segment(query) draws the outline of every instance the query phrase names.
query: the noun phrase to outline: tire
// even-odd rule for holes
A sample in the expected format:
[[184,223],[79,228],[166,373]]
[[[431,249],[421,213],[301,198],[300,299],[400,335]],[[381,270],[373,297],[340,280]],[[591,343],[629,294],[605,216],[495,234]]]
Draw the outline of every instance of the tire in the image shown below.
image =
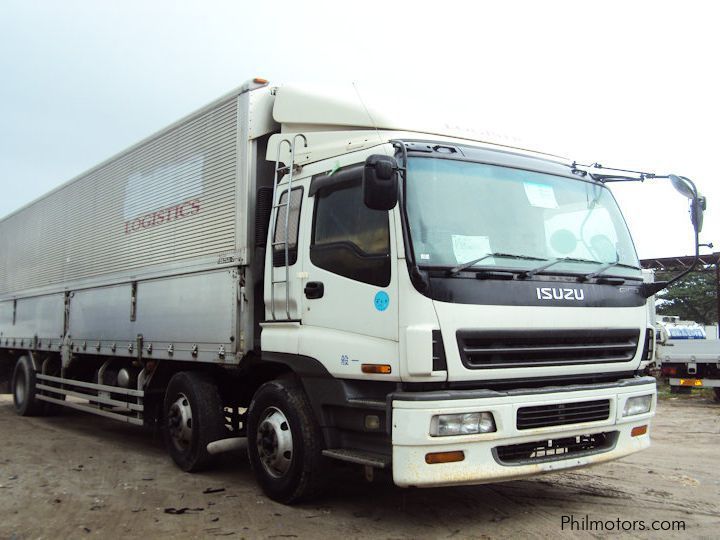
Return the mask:
[[322,436],[304,391],[294,382],[286,380],[275,380],[263,384],[254,395],[248,410],[248,453],[251,467],[257,481],[266,495],[273,500],[286,504],[296,503],[317,496],[325,486],[324,468],[325,460],[322,456]]
[[720,402],[720,387],[715,387],[713,388],[714,394],[714,398],[716,402]]
[[691,394],[692,389],[691,387],[679,386],[670,386],[670,393],[673,394],[685,394],[683,395]]
[[26,356],[21,356],[17,362],[13,373],[12,382],[12,390],[14,406],[17,414],[21,416],[42,416],[45,411],[45,403],[37,399],[36,393],[36,385],[37,381],[35,371],[30,358]]
[[212,378],[203,373],[191,372],[179,372],[172,377],[167,388],[163,405],[163,436],[168,452],[178,467],[185,472],[196,472],[207,468],[212,462],[212,457],[207,450],[207,445],[211,442],[224,438],[226,429],[223,407],[217,386]]

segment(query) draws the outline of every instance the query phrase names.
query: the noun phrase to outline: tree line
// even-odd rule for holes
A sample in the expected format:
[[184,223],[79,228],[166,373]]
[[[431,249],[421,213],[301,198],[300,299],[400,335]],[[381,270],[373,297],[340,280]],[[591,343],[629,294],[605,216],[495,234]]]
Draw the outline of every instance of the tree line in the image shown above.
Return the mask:
[[[717,278],[714,264],[701,269],[693,271],[682,279],[656,295],[656,312],[661,315],[670,315],[679,316],[681,320],[691,320],[706,325],[712,325],[718,323],[717,288]],[[667,279],[673,276],[675,272],[657,271],[655,277],[656,281]]]

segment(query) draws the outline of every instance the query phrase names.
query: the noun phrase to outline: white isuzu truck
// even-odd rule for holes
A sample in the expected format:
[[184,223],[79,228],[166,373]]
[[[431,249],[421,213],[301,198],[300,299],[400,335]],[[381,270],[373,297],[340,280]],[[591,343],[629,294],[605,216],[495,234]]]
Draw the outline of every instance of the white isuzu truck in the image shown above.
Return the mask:
[[[655,381],[638,373],[652,339],[645,300],[664,284],[645,284],[627,227],[607,185],[610,181],[664,178],[580,164],[515,146],[490,134],[455,130],[452,126],[424,125],[421,110],[408,121],[393,109],[365,101],[351,86],[347,92],[316,92],[255,80],[95,167],[0,221],[0,368],[11,381],[15,409],[19,415],[39,415],[67,407],[162,430],[170,454],[181,470],[194,471],[210,465],[213,456],[246,440],[251,466],[266,495],[288,504],[317,493],[333,459],[390,471],[397,486],[439,486],[492,482],[603,463],[647,448],[656,401]],[[688,179],[671,175],[672,182],[690,198],[697,231],[705,202]]]

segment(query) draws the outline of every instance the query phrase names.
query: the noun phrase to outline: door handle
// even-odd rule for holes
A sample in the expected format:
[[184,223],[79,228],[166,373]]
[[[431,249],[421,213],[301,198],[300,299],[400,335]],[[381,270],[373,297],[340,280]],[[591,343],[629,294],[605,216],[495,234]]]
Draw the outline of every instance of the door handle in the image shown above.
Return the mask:
[[311,299],[318,299],[324,297],[324,283],[317,281],[311,281],[306,284],[304,291],[306,298]]

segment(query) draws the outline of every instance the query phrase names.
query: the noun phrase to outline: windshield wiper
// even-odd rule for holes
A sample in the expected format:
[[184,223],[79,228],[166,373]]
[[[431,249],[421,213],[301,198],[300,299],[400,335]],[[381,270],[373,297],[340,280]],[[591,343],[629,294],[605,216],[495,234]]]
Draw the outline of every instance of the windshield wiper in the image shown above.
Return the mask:
[[587,263],[602,264],[602,262],[594,260],[577,258],[567,257],[557,258],[544,265],[527,271],[522,274],[522,277],[526,278],[530,278],[539,273],[553,266],[562,262],[570,262]]
[[642,269],[636,266],[622,263],[615,261],[616,262],[609,263],[604,266],[596,271],[582,276],[582,280],[585,281],[595,278],[605,273],[605,271],[611,268],[615,267],[619,267],[630,268],[636,270]]
[[509,259],[531,260],[544,261],[548,259],[536,257],[515,254],[501,253],[488,253],[483,256],[476,259],[452,268],[447,273],[448,276],[454,276],[461,272],[488,258],[494,257],[511,258]]

